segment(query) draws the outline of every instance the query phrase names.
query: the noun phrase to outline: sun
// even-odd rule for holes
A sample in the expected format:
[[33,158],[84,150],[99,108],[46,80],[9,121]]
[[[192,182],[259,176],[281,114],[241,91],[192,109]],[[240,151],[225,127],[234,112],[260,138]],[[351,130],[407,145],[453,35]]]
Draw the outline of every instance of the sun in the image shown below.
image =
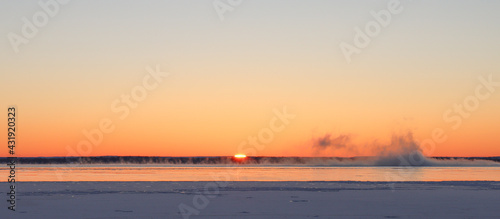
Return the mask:
[[237,154],[233,156],[235,157],[233,158],[241,159],[246,158],[246,155],[242,154]]
[[239,164],[246,163],[247,161],[247,156],[244,154],[236,154],[230,159],[235,163]]

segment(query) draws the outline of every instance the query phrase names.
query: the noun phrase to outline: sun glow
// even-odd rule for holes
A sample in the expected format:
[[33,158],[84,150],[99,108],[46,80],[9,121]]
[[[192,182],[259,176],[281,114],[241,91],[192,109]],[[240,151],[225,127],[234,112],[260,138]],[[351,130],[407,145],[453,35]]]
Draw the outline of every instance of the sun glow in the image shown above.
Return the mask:
[[242,154],[238,154],[234,155],[234,158],[240,158],[238,159],[246,158],[246,155]]

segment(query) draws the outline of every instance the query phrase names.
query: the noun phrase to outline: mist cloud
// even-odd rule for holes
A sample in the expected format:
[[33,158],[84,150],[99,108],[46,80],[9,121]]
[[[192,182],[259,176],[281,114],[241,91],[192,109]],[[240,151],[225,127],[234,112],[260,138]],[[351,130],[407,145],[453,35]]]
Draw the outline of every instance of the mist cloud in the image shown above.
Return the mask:
[[345,148],[347,147],[351,140],[351,137],[348,135],[340,135],[336,137],[332,137],[331,134],[326,134],[325,136],[315,139],[313,144],[313,148],[323,150],[328,148],[332,148],[336,149]]

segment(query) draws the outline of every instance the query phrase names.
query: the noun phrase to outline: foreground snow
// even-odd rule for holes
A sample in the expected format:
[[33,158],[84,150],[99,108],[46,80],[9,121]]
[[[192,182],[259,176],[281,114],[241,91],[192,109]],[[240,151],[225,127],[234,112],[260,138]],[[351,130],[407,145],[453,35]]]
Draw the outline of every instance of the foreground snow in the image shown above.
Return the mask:
[[[500,182],[316,182],[232,182],[228,183],[200,182],[29,182],[25,183],[17,183],[17,195],[16,212],[9,211],[5,202],[0,210],[1,218],[183,218],[179,210],[179,205],[193,213],[189,218],[366,218],[495,218],[499,216],[500,194]],[[0,183],[0,188],[8,189],[7,183]]]

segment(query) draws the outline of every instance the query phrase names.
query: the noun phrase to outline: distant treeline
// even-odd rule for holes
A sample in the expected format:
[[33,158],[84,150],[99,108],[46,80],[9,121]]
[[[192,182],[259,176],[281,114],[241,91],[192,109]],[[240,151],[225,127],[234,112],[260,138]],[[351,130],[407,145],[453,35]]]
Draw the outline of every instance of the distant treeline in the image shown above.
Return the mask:
[[442,160],[452,160],[457,159],[474,160],[487,160],[491,161],[500,162],[500,157],[432,157],[433,159]]
[[[221,164],[265,164],[280,164],[284,163],[305,164],[312,159],[317,159],[326,160],[335,159],[339,161],[346,160],[351,160],[355,158],[319,158],[297,157],[247,157],[243,159],[239,159],[227,156],[223,157],[155,157],[133,156],[99,156],[95,157],[21,157],[16,159],[19,164],[203,164],[207,165],[214,164],[212,165]],[[1,157],[0,162],[6,163],[9,158]]]
[[[131,156],[100,156],[96,157],[25,157],[17,158],[19,164],[117,164],[121,163],[128,164],[149,164],[147,163],[156,164],[160,164],[164,163],[171,164],[217,164],[231,161],[231,157],[153,157]],[[0,162],[7,162],[8,158],[0,158]]]
[[[99,156],[97,157],[23,157],[17,158],[17,163],[20,164],[204,164],[206,165],[229,164],[306,164],[311,163],[312,160],[319,161],[317,160],[324,161],[333,160],[342,162],[343,161],[351,161],[365,158],[346,158],[324,157],[249,157],[242,159],[238,159],[231,157],[154,157],[132,156]],[[500,162],[500,157],[433,157],[433,159],[440,160],[467,159],[465,160],[488,160],[498,162]],[[8,163],[10,158],[4,157],[0,157],[0,163]]]

